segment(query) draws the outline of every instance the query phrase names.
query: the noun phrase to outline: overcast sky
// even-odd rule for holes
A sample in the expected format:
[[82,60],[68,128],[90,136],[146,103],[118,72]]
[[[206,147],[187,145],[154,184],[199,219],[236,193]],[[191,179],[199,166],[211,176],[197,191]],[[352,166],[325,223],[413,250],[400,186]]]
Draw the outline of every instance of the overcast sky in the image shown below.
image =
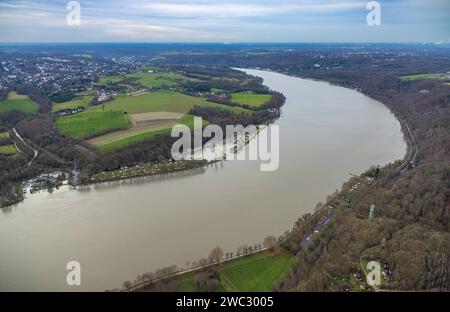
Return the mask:
[[0,42],[450,42],[450,0],[380,0],[381,8],[381,26],[367,26],[366,17],[369,12],[365,7],[369,1],[353,0],[334,1],[330,0],[188,0],[159,0],[149,1],[127,0],[80,0],[81,10],[81,26],[71,26],[67,24],[66,17],[69,12],[66,7],[69,0],[0,0]]

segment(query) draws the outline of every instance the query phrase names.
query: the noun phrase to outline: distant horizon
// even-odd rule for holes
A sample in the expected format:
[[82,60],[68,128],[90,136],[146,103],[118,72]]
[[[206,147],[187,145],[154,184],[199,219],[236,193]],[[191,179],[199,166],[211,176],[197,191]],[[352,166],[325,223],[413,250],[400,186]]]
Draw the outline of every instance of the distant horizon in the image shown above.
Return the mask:
[[83,44],[83,45],[98,44],[170,44],[174,45],[191,44],[207,45],[207,44],[230,45],[247,44],[274,45],[278,44],[283,45],[283,44],[306,45],[345,45],[343,44],[360,45],[423,45],[446,46],[450,46],[450,42],[396,42],[392,41],[378,42],[332,42],[323,41],[319,42],[299,42],[291,41],[293,42],[261,41],[226,42],[216,41],[187,41],[183,42],[169,41],[157,42],[159,41],[151,42],[139,42],[113,41],[109,42],[105,41],[90,42],[86,41],[60,42],[55,41],[55,42],[50,41],[46,42],[4,42],[0,41],[0,45],[43,45],[47,44],[62,45],[70,45]]

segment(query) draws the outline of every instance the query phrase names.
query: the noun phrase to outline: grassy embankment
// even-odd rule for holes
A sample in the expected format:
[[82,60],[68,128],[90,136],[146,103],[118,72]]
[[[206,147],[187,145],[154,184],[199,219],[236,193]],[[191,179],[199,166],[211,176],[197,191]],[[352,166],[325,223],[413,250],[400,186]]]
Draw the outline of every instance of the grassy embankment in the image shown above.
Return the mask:
[[26,95],[21,95],[13,91],[12,91],[10,92],[9,92],[6,100],[2,101],[0,101],[0,113],[3,112],[13,110],[19,110],[28,113],[33,113],[38,111],[39,107],[39,106]]
[[[273,287],[286,273],[294,256],[283,249],[278,252],[265,251],[244,257],[221,264],[218,269],[219,274],[218,277],[220,284],[218,291],[235,291],[266,292],[271,291]],[[194,292],[198,291],[194,280],[194,273],[186,273],[181,278],[181,283],[179,291],[188,292]]]

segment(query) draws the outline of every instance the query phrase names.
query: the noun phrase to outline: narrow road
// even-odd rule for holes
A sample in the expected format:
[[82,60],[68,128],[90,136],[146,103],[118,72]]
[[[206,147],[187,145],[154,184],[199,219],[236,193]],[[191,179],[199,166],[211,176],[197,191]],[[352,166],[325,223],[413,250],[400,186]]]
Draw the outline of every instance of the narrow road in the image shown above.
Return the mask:
[[34,152],[34,156],[32,158],[28,163],[28,166],[31,166],[32,162],[36,159],[38,155],[38,151],[26,143],[24,140],[20,135],[14,127],[13,129],[12,129],[16,137],[22,142],[24,146],[28,148]]
[[419,148],[412,133],[408,124],[406,120],[400,119],[406,128],[407,132],[408,135],[409,133],[410,141],[411,141],[410,148],[412,148],[412,150],[409,154],[411,155],[411,158],[406,160],[405,161],[404,163],[400,165],[399,169],[402,173],[406,171],[412,167],[413,169],[416,165]]

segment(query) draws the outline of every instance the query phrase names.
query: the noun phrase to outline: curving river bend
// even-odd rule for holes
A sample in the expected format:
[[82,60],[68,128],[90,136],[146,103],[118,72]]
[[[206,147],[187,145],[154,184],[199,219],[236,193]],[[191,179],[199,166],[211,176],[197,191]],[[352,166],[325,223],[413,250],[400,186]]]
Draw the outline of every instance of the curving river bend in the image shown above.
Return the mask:
[[[381,165],[403,158],[406,148],[400,124],[384,105],[355,91],[319,82],[292,77],[276,73],[256,70],[244,70],[248,73],[262,77],[267,86],[284,94],[287,99],[282,116],[277,122],[280,126],[280,165],[278,171],[261,173],[258,161],[230,161],[219,163],[187,175],[99,185],[76,191],[64,187],[52,193],[43,192],[29,196],[25,201],[9,209],[0,210],[0,291],[20,290],[98,291],[121,286],[123,281],[133,279],[139,274],[173,264],[183,266],[186,262],[206,257],[212,248],[219,245],[226,251],[234,251],[239,245],[259,243],[269,234],[277,236],[290,229],[300,215],[313,211],[315,204],[340,187],[349,177],[349,173],[360,174],[372,165]],[[66,287],[66,263],[75,259],[81,263],[82,287]]]

